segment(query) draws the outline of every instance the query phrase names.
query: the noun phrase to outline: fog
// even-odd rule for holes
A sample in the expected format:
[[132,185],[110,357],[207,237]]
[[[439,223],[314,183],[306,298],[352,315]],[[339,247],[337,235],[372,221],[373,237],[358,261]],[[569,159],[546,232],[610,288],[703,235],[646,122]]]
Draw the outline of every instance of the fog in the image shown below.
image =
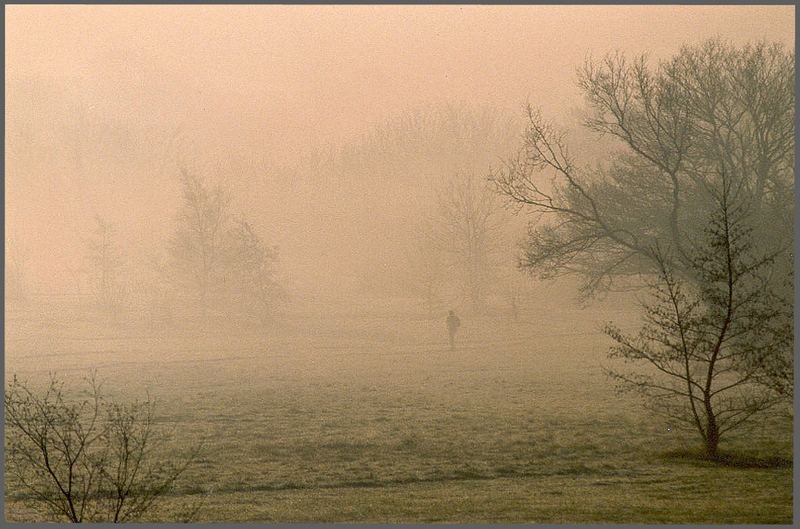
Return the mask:
[[6,7],[5,240],[6,519],[20,521],[148,521],[218,521],[424,523],[789,523],[792,519],[794,128],[794,6],[186,6],[10,6]]
[[[6,18],[6,232],[26,252],[27,276],[36,290],[65,291],[71,287],[64,268],[78,268],[95,214],[116,223],[128,255],[135,256],[157,249],[170,234],[180,196],[179,167],[186,167],[227,184],[234,194],[235,208],[246,212],[268,243],[280,246],[281,270],[298,285],[341,286],[340,269],[362,275],[396,253],[379,247],[409,234],[401,219],[419,215],[425,186],[436,174],[422,174],[393,159],[382,172],[380,151],[368,145],[361,147],[371,159],[370,172],[338,173],[335,180],[310,162],[320,152],[358,146],[382,127],[396,123],[409,113],[423,113],[450,105],[476,112],[500,112],[518,119],[527,100],[562,123],[579,128],[573,111],[582,105],[574,73],[588,55],[598,57],[617,49],[664,59],[684,45],[715,35],[741,43],[765,38],[791,43],[794,37],[791,7],[638,7],[332,6],[56,7],[10,6]],[[482,159],[472,162],[480,173],[517,146],[510,142],[501,149],[481,145]],[[424,163],[445,174],[453,164],[430,157]],[[366,238],[375,245],[349,246]]]

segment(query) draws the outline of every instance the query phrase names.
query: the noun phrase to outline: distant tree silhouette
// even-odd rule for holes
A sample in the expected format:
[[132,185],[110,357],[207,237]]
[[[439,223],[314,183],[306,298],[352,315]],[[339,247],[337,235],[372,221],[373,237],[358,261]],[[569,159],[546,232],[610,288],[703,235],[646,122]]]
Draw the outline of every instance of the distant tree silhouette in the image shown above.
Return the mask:
[[169,242],[168,248],[176,274],[175,279],[185,291],[192,293],[198,304],[202,315],[205,316],[218,287],[222,274],[223,246],[226,226],[229,220],[231,199],[228,193],[219,185],[213,187],[207,184],[200,176],[183,169],[181,173],[183,200],[178,216],[178,228]]
[[275,268],[278,258],[278,251],[276,247],[268,247],[250,224],[243,218],[238,218],[228,230],[225,243],[225,258],[224,265],[228,306],[246,315],[255,315],[263,320],[270,317],[277,301],[283,294],[275,278]]
[[120,269],[123,263],[122,251],[117,240],[116,228],[111,223],[99,216],[95,216],[96,225],[92,236],[87,242],[86,256],[95,282],[95,291],[98,303],[104,310],[113,311],[119,307],[123,297],[122,286],[119,276]]
[[430,221],[430,236],[447,260],[451,271],[461,279],[462,290],[475,312],[481,312],[485,309],[487,294],[492,281],[498,253],[501,248],[502,230],[504,223],[503,210],[496,195],[484,179],[480,179],[472,173],[457,173],[442,182],[437,191],[437,204]]
[[174,285],[196,303],[204,320],[211,309],[229,315],[267,317],[281,293],[275,281],[275,266],[277,262],[277,248],[267,246],[246,218],[232,214],[230,193],[219,184],[212,186],[201,177],[184,170],[181,175],[183,187],[183,202],[179,211],[177,228],[168,245],[170,264],[168,268]]

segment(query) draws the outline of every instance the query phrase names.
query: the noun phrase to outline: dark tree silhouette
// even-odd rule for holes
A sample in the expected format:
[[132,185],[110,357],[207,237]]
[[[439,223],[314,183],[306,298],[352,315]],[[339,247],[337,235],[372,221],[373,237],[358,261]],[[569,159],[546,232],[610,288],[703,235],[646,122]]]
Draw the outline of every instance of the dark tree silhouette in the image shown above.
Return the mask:
[[746,214],[744,206],[732,204],[730,182],[723,176],[723,189],[719,198],[717,213],[710,221],[705,231],[706,239],[697,246],[684,249],[691,257],[692,275],[700,280],[695,284],[675,277],[669,254],[653,249],[659,269],[651,285],[654,301],[644,305],[645,323],[637,337],[629,337],[611,324],[605,330],[617,342],[609,356],[645,366],[645,371],[623,373],[617,370],[608,371],[624,390],[634,390],[644,395],[651,410],[694,427],[703,439],[707,456],[716,459],[721,435],[742,425],[753,416],[782,402],[782,396],[759,382],[764,361],[780,355],[783,344],[780,336],[781,330],[772,324],[782,309],[762,272],[773,262],[774,255],[755,255],[751,229],[745,223]]
[[6,458],[6,473],[15,490],[27,491],[26,500],[32,508],[54,520],[74,522],[117,522],[136,521],[155,509],[159,500],[171,490],[197,454],[198,447],[179,460],[168,460],[158,455],[167,438],[155,427],[154,413],[155,403],[150,399],[129,404],[116,403],[105,398],[100,391],[100,386],[93,376],[88,380],[88,393],[83,398],[65,394],[63,384],[53,377],[44,393],[38,394],[14,377],[5,392]]
[[783,347],[773,349],[773,357],[759,359],[763,366],[757,379],[791,399],[793,353],[789,337],[793,275],[790,252],[793,240],[794,130],[794,57],[779,45],[757,44],[738,48],[714,39],[701,45],[684,47],[676,56],[651,68],[645,57],[630,61],[618,53],[598,63],[589,61],[580,71],[579,83],[588,103],[587,129],[614,140],[615,149],[605,167],[587,168],[579,166],[569,151],[564,135],[532,108],[528,108],[528,123],[521,151],[492,176],[499,191],[521,208],[541,214],[541,222],[531,225],[520,261],[521,267],[544,277],[573,272],[584,278],[584,294],[619,285],[638,287],[638,280],[662,276],[662,257],[669,255],[669,270],[676,278],[700,289],[705,279],[695,265],[693,249],[704,238],[708,218],[717,218],[719,201],[714,198],[720,175],[725,175],[734,201],[747,211],[745,221],[759,252],[775,256],[759,270],[778,300],[783,300]]

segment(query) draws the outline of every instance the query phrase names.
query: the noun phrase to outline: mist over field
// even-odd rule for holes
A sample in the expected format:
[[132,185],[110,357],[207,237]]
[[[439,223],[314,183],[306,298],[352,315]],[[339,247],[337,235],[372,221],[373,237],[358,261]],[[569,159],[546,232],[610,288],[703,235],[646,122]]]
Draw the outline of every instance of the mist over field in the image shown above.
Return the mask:
[[16,521],[241,521],[531,523],[789,523],[792,519],[794,124],[794,7],[776,6],[12,6],[6,8],[5,283],[6,520]]

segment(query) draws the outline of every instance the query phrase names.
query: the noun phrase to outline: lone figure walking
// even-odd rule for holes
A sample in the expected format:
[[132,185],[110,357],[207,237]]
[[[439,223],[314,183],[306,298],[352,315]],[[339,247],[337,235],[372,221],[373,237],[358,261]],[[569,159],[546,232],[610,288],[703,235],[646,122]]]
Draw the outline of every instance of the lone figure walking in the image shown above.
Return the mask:
[[450,310],[446,320],[446,323],[449,335],[449,342],[451,350],[454,349],[454,341],[455,335],[457,331],[460,326],[460,320],[453,310]]

